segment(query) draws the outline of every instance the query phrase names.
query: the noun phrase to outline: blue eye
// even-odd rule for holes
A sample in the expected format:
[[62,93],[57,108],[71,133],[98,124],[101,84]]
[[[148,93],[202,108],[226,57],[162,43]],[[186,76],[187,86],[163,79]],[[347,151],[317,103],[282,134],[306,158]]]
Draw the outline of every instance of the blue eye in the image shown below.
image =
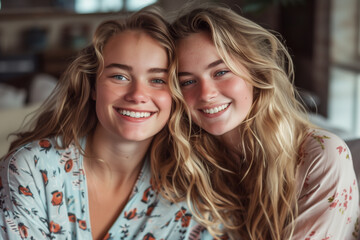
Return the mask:
[[121,75],[115,75],[111,77],[117,80],[123,81],[127,81],[128,80],[125,76]]
[[229,72],[230,71],[223,70],[221,71],[216,72],[215,76],[218,77],[222,76]]
[[152,83],[161,84],[166,84],[166,81],[165,81],[161,79],[154,79],[153,78]]
[[193,80],[188,80],[186,81],[180,82],[180,86],[184,87],[195,83],[197,81]]

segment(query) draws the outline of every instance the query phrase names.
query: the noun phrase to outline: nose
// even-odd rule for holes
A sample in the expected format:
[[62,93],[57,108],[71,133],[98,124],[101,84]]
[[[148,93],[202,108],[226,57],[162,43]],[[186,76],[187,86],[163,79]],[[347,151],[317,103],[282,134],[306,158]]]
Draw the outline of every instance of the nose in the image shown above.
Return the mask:
[[125,100],[130,102],[137,103],[145,103],[149,100],[148,91],[145,85],[139,81],[133,81],[133,82],[129,88],[127,93],[125,95]]
[[210,101],[215,98],[218,94],[218,90],[216,84],[210,79],[207,80],[203,79],[204,80],[200,80],[200,98],[204,101]]

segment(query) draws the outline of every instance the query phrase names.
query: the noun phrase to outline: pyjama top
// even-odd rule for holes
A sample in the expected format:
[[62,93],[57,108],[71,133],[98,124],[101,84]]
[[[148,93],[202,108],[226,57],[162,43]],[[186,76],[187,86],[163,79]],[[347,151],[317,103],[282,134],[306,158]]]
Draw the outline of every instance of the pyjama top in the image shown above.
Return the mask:
[[[87,196],[86,177],[84,170],[82,157],[73,145],[64,150],[54,149],[55,139],[44,139],[26,145],[8,156],[0,162],[0,236],[6,239],[92,239],[91,235]],[[346,144],[334,134],[321,130],[312,130],[300,148],[300,162],[297,169],[298,209],[298,214],[293,240],[325,240],[358,239],[360,226],[359,193],[358,185],[353,166],[351,154]],[[144,240],[167,239],[213,239],[206,230],[195,222],[185,203],[171,203],[162,198],[151,188],[149,163],[147,159],[144,165],[129,201],[107,234],[103,239],[139,239]]]
[[[92,240],[86,176],[82,156],[73,144],[62,150],[56,148],[56,139],[44,139],[26,144],[0,161],[0,239],[69,239]],[[172,240],[195,239],[213,239],[207,231],[193,219],[186,202],[172,203],[165,199],[155,192],[150,183],[151,176],[149,160],[147,157],[126,205],[103,239],[126,240],[130,239],[153,240],[167,239]],[[84,146],[87,139],[83,139],[80,144]]]
[[360,225],[359,220],[360,213],[359,208],[359,192],[357,179],[354,170],[351,154],[348,147],[343,140],[333,134],[323,130],[311,130],[300,149],[300,162],[297,170],[298,208],[298,216],[296,219],[296,228],[292,239],[297,240],[354,240],[358,238]]

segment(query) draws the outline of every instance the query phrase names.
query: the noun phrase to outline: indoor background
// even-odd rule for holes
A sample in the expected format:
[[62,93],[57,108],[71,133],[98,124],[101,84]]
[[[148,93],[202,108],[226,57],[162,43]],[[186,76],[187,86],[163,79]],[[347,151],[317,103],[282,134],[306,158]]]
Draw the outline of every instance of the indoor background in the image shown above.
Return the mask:
[[[293,58],[295,66],[295,83],[312,114],[310,116],[312,121],[348,140],[360,137],[360,0],[228,0],[222,1],[210,1],[224,4],[268,29],[273,30],[281,34]],[[150,4],[156,4],[162,7],[169,16],[174,16],[186,1],[172,0],[8,0],[0,0],[0,129],[0,156],[6,151],[6,135],[19,127],[25,115],[35,109],[51,91],[62,73],[77,51],[88,44],[94,31],[99,23],[106,19],[116,18]],[[360,156],[355,156],[360,160]]]

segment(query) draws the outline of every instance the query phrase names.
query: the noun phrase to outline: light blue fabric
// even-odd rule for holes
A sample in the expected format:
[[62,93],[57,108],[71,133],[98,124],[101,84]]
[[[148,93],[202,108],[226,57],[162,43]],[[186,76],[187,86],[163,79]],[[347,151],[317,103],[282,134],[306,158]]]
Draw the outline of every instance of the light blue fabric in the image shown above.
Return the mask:
[[[55,149],[55,139],[44,139],[27,144],[8,156],[0,162],[0,227],[0,236],[4,239],[92,239],[85,171],[83,165],[83,158],[73,144],[64,150]],[[180,203],[172,203],[164,199],[151,188],[150,181],[150,171],[149,160],[146,159],[130,199],[104,239],[167,239],[171,240],[184,239],[213,239],[204,228],[196,223],[184,202]],[[85,145],[85,140],[81,143]]]

